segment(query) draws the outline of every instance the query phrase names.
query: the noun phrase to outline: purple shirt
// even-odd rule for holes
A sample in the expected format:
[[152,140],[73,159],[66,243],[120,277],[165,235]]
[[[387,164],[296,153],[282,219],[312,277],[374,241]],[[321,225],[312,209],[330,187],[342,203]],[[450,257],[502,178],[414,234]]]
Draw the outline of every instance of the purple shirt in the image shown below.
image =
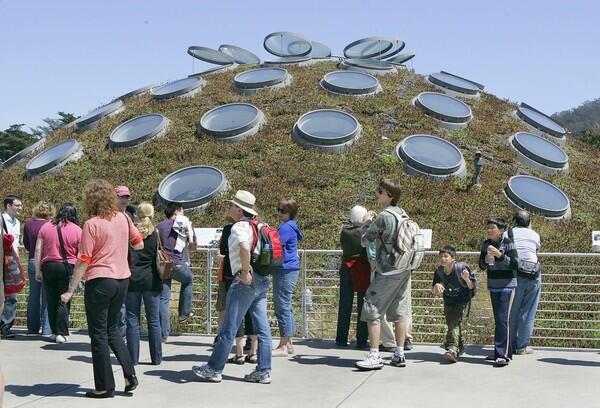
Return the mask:
[[38,234],[43,225],[49,222],[48,220],[39,218],[32,217],[27,219],[24,226],[23,239],[23,244],[28,253],[29,260],[34,258],[35,250]]
[[160,236],[162,245],[164,250],[171,256],[172,260],[175,265],[179,265],[183,264],[188,261],[187,244],[183,252],[179,252],[174,249],[177,241],[178,236],[177,232],[173,229],[174,219],[168,219],[170,220],[165,220],[159,223],[156,228],[158,229]]

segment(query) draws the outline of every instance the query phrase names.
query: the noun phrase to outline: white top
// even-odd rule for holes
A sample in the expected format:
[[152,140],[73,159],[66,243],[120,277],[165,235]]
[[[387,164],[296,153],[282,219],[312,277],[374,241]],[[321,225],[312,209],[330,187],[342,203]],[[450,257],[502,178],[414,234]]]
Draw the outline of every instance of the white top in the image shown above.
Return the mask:
[[21,242],[20,221],[16,217],[12,218],[5,212],[3,212],[2,215],[4,218],[8,233],[14,236],[14,242],[13,247],[15,248],[22,247]]
[[234,275],[242,269],[240,254],[241,251],[240,244],[246,242],[250,248],[253,241],[253,231],[249,222],[243,220],[234,224],[231,230],[231,233],[228,240],[229,256],[232,274]]
[[538,262],[537,251],[540,249],[541,245],[540,237],[538,233],[529,228],[523,227],[516,227],[512,229],[513,233],[513,238],[519,259],[532,262]]

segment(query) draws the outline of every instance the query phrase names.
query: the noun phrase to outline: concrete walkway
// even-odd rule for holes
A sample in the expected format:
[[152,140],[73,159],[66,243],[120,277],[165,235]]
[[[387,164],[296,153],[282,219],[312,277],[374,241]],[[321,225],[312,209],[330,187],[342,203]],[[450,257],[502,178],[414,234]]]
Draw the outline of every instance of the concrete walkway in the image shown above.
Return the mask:
[[[364,356],[365,351],[335,348],[332,341],[297,341],[296,355],[290,358],[273,358],[273,384],[265,385],[245,383],[240,379],[254,368],[250,365],[227,365],[221,384],[198,382],[191,370],[191,365],[208,360],[212,338],[207,336],[173,336],[164,348],[164,361],[160,366],[142,365],[136,367],[140,385],[132,397],[120,392],[124,385],[120,367],[114,360],[118,394],[111,400],[91,400],[84,397],[85,391],[94,387],[89,340],[84,332],[71,335],[68,343],[60,345],[48,342],[40,337],[20,335],[14,340],[3,340],[0,344],[0,363],[6,378],[4,407],[134,407],[138,408],[169,407],[301,407],[305,408],[326,407],[505,407],[566,407],[591,408],[600,406],[600,354],[598,350],[575,350],[553,349],[536,350],[534,355],[519,356],[506,368],[494,368],[483,359],[491,349],[471,346],[458,364],[447,365],[438,346],[417,344],[413,351],[407,353],[408,363],[406,368],[386,367],[381,371],[361,372],[354,370],[354,362]],[[142,342],[142,361],[148,362],[148,345]],[[384,353],[384,358],[389,360],[390,354]]]

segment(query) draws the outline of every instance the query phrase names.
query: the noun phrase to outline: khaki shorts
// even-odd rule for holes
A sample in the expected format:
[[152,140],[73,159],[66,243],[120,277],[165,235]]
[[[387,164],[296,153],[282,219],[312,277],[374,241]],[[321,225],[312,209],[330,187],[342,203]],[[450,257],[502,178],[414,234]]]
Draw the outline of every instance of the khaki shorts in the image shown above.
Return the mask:
[[361,314],[361,320],[370,323],[378,325],[382,317],[385,316],[388,322],[393,323],[400,321],[407,321],[410,317],[410,305],[411,299],[409,287],[409,283],[411,275],[409,270],[395,275],[386,276],[376,273],[366,293],[363,308]]

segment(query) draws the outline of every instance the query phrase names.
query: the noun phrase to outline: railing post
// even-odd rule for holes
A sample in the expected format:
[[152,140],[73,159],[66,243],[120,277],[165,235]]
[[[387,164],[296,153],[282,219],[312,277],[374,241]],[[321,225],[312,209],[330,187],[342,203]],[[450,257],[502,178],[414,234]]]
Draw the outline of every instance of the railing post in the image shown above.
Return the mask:
[[306,250],[301,250],[301,263],[302,285],[302,295],[301,297],[302,301],[301,305],[302,311],[302,337],[307,338],[309,333],[308,322],[308,312],[306,302],[306,291],[307,285],[306,278],[307,280],[306,261]]
[[206,326],[207,334],[212,335],[212,323],[211,325],[212,319],[212,292],[211,281],[213,261],[213,254],[212,249],[208,249],[207,254],[206,288],[207,302],[207,322]]

